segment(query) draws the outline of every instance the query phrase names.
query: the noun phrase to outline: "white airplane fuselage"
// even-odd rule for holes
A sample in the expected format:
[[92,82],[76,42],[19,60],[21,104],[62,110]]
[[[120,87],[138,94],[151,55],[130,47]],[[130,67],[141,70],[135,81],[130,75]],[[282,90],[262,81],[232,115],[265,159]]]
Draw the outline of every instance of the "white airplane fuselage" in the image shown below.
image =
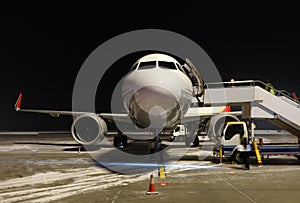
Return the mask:
[[[171,130],[181,123],[189,123],[199,121],[200,117],[209,118],[224,111],[225,106],[190,108],[192,101],[197,96],[195,89],[199,88],[199,92],[203,92],[203,85],[200,85],[201,81],[200,75],[196,73],[197,81],[195,84],[194,76],[195,68],[188,64],[181,66],[179,62],[174,58],[164,54],[149,54],[139,59],[133,66],[130,72],[124,78],[121,82],[121,93],[124,105],[128,114],[108,113],[100,113],[96,114],[91,112],[51,110],[29,109],[25,109],[21,108],[22,93],[20,93],[15,105],[15,110],[18,111],[39,113],[46,114],[57,117],[61,115],[67,115],[75,117],[71,127],[72,135],[75,141],[81,144],[90,145],[100,143],[108,131],[106,120],[114,122],[119,122],[126,125],[133,123],[140,128],[150,130],[155,129],[154,135],[158,137],[161,131],[165,129]],[[118,146],[120,140],[126,142],[122,133],[118,133],[117,139],[114,139],[114,146]]]
[[[163,54],[152,54],[144,57],[138,61],[135,69],[124,78],[121,89],[125,107],[128,111],[129,116],[138,127],[145,128],[149,127],[156,128],[172,128],[180,122],[181,118],[187,111],[191,104],[193,89],[191,81],[187,75],[178,68],[179,64],[175,59]],[[145,68],[141,67],[143,62],[151,64]],[[164,64],[166,61],[171,67],[160,66],[160,63]],[[172,63],[174,63],[174,67],[172,69]]]

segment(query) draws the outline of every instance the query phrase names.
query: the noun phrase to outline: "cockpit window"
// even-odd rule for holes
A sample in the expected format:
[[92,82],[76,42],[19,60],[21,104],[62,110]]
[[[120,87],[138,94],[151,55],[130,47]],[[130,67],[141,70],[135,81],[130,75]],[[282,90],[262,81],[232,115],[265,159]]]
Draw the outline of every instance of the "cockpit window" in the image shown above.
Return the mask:
[[180,64],[176,63],[177,68],[181,71],[185,73],[184,69],[183,68]]
[[172,69],[177,70],[177,68],[174,62],[159,61],[158,64],[159,67],[168,69]]
[[138,69],[139,70],[147,69],[151,69],[156,67],[156,61],[150,61],[146,62],[140,62]]
[[130,71],[131,69],[131,71],[136,69],[138,64],[139,63],[135,63],[131,68]]

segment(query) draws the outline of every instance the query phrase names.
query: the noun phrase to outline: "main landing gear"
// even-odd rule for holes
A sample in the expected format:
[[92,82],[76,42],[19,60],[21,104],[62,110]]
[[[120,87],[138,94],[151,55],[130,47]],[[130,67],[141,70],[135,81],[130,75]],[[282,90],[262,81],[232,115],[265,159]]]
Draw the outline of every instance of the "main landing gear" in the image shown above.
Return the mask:
[[122,148],[127,147],[128,143],[128,138],[126,134],[125,136],[122,132],[118,131],[118,135],[114,136],[113,142],[113,146],[117,147],[118,148]]

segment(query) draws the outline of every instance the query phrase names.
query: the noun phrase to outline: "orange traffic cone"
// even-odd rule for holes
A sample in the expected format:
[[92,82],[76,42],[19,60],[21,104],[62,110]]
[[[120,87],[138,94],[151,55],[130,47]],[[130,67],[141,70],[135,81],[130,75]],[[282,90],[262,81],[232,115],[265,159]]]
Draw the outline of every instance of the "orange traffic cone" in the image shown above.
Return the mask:
[[150,195],[154,194],[158,194],[157,190],[156,192],[155,190],[154,179],[152,173],[150,177],[149,191],[146,192],[146,194]]

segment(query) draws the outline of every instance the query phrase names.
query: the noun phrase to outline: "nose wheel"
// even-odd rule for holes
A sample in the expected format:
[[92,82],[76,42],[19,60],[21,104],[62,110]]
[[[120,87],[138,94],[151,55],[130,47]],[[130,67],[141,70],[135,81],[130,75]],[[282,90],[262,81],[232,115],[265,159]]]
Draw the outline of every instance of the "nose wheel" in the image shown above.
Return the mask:
[[150,153],[152,154],[160,151],[161,147],[161,139],[157,136],[151,141],[150,142],[150,146],[149,144],[150,148]]
[[161,140],[157,135],[154,139],[154,146],[155,152],[161,151],[160,150]]

